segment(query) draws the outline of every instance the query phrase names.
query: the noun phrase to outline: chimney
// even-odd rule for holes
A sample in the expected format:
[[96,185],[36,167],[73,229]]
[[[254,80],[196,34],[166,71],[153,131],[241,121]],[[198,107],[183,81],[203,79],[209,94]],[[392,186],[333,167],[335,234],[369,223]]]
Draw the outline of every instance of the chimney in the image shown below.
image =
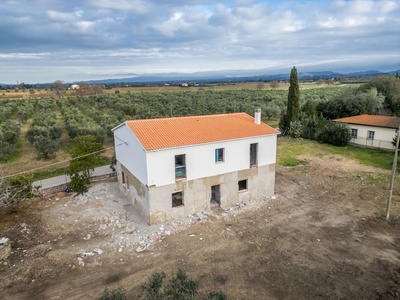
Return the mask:
[[256,108],[255,112],[254,123],[258,125],[262,124],[261,123],[261,108]]

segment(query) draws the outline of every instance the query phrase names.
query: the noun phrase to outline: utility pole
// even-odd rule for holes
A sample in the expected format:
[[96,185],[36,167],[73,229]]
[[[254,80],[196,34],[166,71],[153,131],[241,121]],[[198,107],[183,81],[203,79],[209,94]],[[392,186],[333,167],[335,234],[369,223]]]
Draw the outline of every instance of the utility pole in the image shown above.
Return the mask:
[[396,170],[397,170],[397,166],[398,154],[399,144],[400,126],[396,132],[396,143],[394,159],[392,168],[391,177],[390,187],[389,191],[389,195],[387,203],[386,216],[386,220],[389,220],[390,216],[390,211],[391,201],[393,189],[394,182]]

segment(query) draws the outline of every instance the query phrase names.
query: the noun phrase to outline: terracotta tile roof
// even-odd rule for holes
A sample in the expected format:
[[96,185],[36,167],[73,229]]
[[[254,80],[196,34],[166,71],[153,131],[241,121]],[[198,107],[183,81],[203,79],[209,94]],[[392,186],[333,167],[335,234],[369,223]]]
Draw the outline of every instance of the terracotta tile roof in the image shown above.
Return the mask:
[[371,115],[363,114],[364,115],[360,115],[351,117],[336,119],[332,121],[338,122],[342,122],[345,123],[363,125],[380,127],[391,128],[398,129],[400,124],[400,119],[399,117],[389,116],[375,115]]
[[226,114],[183,117],[153,119],[133,120],[124,122],[133,132],[147,151],[190,145],[202,144],[206,143],[229,140],[258,136],[278,134],[279,132],[264,123],[257,125],[254,122],[254,118],[245,113]]

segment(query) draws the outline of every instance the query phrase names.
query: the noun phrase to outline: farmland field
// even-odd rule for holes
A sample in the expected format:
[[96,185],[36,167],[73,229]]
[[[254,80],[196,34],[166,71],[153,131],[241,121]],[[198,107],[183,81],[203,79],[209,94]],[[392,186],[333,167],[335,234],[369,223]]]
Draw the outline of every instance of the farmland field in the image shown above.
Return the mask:
[[[68,160],[69,156],[66,151],[70,139],[78,135],[93,134],[106,147],[113,146],[111,129],[117,125],[128,119],[136,119],[236,112],[246,112],[252,116],[255,107],[261,107],[263,114],[263,121],[268,123],[272,118],[274,127],[281,112],[285,110],[287,98],[287,88],[283,83],[278,89],[256,88],[255,83],[246,85],[224,86],[203,89],[197,88],[181,89],[177,90],[173,87],[164,87],[160,91],[158,87],[151,87],[148,92],[138,88],[118,89],[119,93],[107,93],[96,96],[79,97],[73,96],[57,99],[43,98],[0,100],[0,127],[7,121],[18,122],[21,126],[21,131],[12,152],[5,156],[6,174],[12,174]],[[349,85],[327,86],[311,84],[302,84],[301,103],[308,100],[319,102],[327,101],[350,86]],[[30,143],[25,137],[31,131],[31,136],[46,130],[52,133],[52,142],[57,144],[59,150],[49,154],[44,158],[47,149],[38,149],[43,152],[35,151],[33,138]],[[107,152],[107,156],[112,156],[112,149]],[[47,121],[43,122],[45,116]]]

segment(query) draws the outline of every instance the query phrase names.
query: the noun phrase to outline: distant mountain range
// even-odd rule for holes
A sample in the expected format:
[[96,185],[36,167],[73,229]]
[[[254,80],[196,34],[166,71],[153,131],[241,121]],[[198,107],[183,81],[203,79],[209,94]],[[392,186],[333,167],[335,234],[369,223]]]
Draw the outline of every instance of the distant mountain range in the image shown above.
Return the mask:
[[[137,74],[131,74],[131,77],[123,78],[109,79],[93,80],[74,82],[69,82],[68,84],[78,83],[99,84],[105,84],[114,85],[123,83],[128,84],[153,84],[158,85],[164,83],[176,84],[185,82],[208,83],[237,82],[241,82],[272,81],[276,80],[280,81],[284,81],[288,80],[291,72],[274,74],[265,74],[269,72],[265,70],[247,70],[203,72],[191,73],[158,73],[141,75]],[[357,72],[343,73],[328,71],[304,72],[298,72],[299,80],[304,81],[313,81],[321,79],[338,78],[362,78],[380,75],[389,74],[393,75],[400,72],[400,70],[398,70],[387,72],[383,72],[376,70],[358,71]],[[0,83],[0,86],[16,86],[11,84],[4,84]],[[45,84],[35,84],[35,86],[45,86],[50,83]]]
[[[133,75],[132,77],[113,79],[93,80],[85,81],[85,83],[92,84],[112,84],[125,83],[129,84],[136,83],[163,83],[184,82],[227,82],[250,81],[263,81],[284,80],[288,80],[290,76],[290,73],[269,74],[270,75],[260,74],[253,75],[251,71],[246,72],[252,75],[244,75],[242,71],[235,73],[235,71],[228,71],[224,72],[190,73],[192,74],[176,73],[148,74],[148,75]],[[376,70],[365,71],[346,73],[341,73],[329,71],[309,72],[300,72],[298,75],[300,80],[313,80],[333,78],[341,78],[345,77],[352,78],[358,78],[389,74],[395,75],[398,71],[383,72]]]

